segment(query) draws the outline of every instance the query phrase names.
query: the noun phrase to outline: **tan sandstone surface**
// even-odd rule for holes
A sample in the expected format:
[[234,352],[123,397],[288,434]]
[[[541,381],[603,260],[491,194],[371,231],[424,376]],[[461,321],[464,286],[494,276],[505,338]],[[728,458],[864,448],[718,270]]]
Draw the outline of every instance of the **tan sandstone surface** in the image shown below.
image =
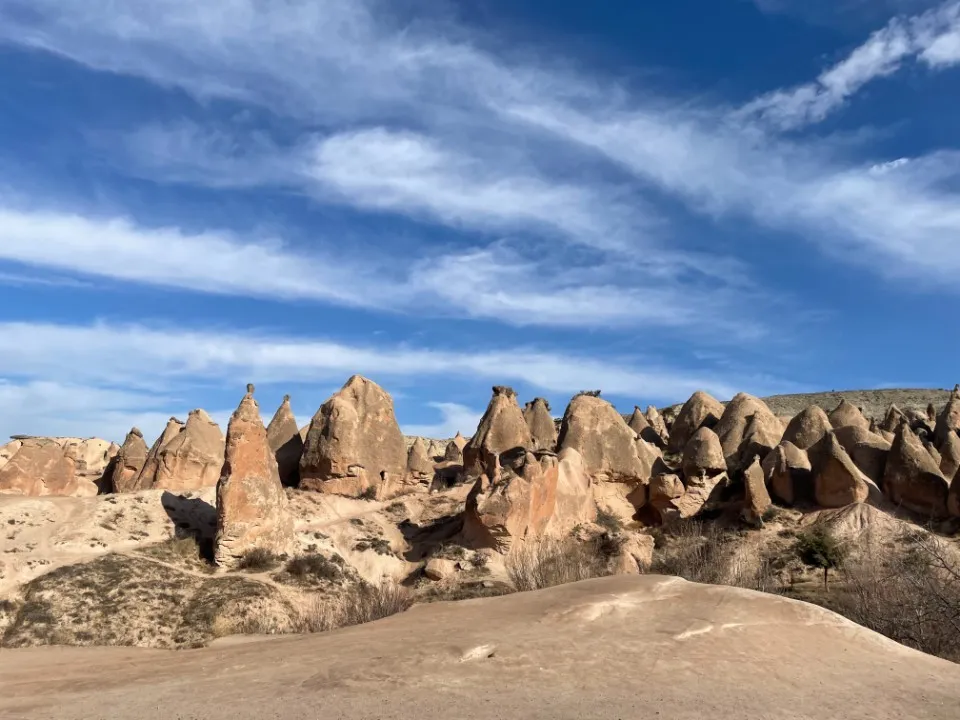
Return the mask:
[[0,651],[0,717],[68,720],[155,717],[211,720],[349,718],[448,718],[454,713],[476,718],[778,718],[956,719],[960,700],[960,666],[907,649],[823,609],[800,602],[739,589],[700,585],[662,576],[620,576],[505,597],[421,606],[378,622],[319,635],[239,642],[228,639],[206,649],[176,652],[121,648],[42,648]]

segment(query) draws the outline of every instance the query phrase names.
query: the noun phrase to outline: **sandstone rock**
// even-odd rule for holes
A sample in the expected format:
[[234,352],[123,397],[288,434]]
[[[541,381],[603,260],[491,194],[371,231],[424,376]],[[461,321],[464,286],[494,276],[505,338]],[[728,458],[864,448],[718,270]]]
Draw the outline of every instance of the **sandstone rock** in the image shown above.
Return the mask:
[[950,397],[943,409],[937,417],[936,422],[935,438],[938,446],[942,444],[951,432],[955,434],[960,432],[960,385],[956,385]]
[[11,441],[0,447],[0,468],[2,468],[19,450],[23,443],[23,440],[11,440]]
[[848,401],[844,398],[834,410],[829,415],[830,422],[834,429],[851,426],[858,427],[865,431],[869,431],[870,422],[864,416],[859,408]]
[[658,508],[669,505],[670,501],[676,500],[685,494],[686,489],[680,477],[674,474],[662,473],[651,479],[648,488],[649,503],[653,506]]
[[384,499],[401,493],[406,489],[403,484],[407,459],[404,439],[396,420],[391,396],[375,383],[356,374],[336,393],[321,406],[311,423],[300,464],[301,488],[354,497],[371,492]]
[[866,502],[871,495],[871,481],[860,471],[839,442],[835,434],[832,432],[825,435],[823,439],[809,451],[813,471],[815,500],[820,507],[831,508],[843,507],[850,504]]
[[424,568],[424,575],[429,579],[435,581],[441,581],[451,577],[458,572],[458,566],[456,562],[448,559],[438,558],[430,558],[427,562]]
[[669,441],[667,445],[667,452],[676,453],[682,452],[688,441],[700,427],[705,426],[712,429],[719,421],[724,412],[724,407],[720,402],[705,392],[697,391],[683,405],[672,427]]
[[644,574],[652,566],[655,541],[652,536],[644,534],[634,534],[623,538],[619,545],[617,553],[613,559],[613,573],[619,575],[633,575]]
[[133,428],[127,435],[119,451],[113,470],[110,484],[113,492],[118,493],[126,493],[133,492],[139,489],[138,482],[142,469],[147,459],[148,449],[139,428]]
[[[721,500],[721,495],[728,482],[728,475],[724,472],[714,476],[700,475],[688,479],[685,490],[682,495],[669,499],[664,499],[664,495],[677,490],[675,485],[666,490],[658,488],[659,500],[650,504],[659,512],[661,524],[668,524],[674,521],[695,517],[702,511],[718,505]],[[661,476],[668,479],[672,476]]]
[[910,510],[932,518],[941,518],[947,515],[947,498],[950,486],[946,478],[941,474],[939,467],[904,420],[900,424],[889,454],[885,471],[883,487],[885,493],[891,501]]
[[758,416],[754,421],[757,427],[763,428],[768,432],[773,429],[780,427],[779,421],[776,417],[762,401],[751,395],[744,393],[739,393],[727,404],[719,421],[714,429],[720,439],[728,466],[735,465],[739,462],[739,453],[740,447],[747,435],[748,426],[752,417]]
[[198,409],[190,412],[183,430],[159,450],[156,475],[152,488],[180,492],[196,490],[216,485],[223,465],[224,455],[224,437],[219,427],[205,411]]
[[587,474],[597,480],[633,484],[646,484],[649,480],[649,470],[640,459],[635,434],[612,405],[603,399],[586,395],[577,395],[569,404],[563,418],[559,440],[561,450],[571,448],[577,450],[583,459]]
[[134,490],[150,489],[154,487],[160,462],[160,452],[176,437],[183,431],[185,425],[176,418],[170,417],[164,430],[155,442],[148,453],[147,458],[135,485]]
[[815,496],[812,468],[807,453],[788,441],[784,441],[765,457],[761,466],[764,473],[765,481],[776,499],[788,505],[792,505],[798,502],[814,502]]
[[767,490],[759,456],[755,456],[749,466],[744,472],[744,485],[745,489],[744,506],[741,512],[742,519],[755,526],[763,526],[763,515],[771,505],[771,500]]
[[461,452],[461,455],[469,440],[466,438],[458,431],[456,435],[451,442],[457,445]]
[[536,398],[524,408],[523,415],[530,432],[532,440],[532,450],[555,450],[557,443],[557,430],[550,409],[549,403],[544,398]]
[[876,484],[882,484],[888,455],[891,445],[884,437],[869,432],[858,425],[849,425],[836,429],[835,434],[837,439],[857,467]]
[[763,460],[779,443],[783,434],[783,427],[778,418],[771,414],[757,413],[749,417],[744,433],[744,437],[737,451],[737,458],[736,469],[742,469],[748,466],[754,457],[758,456]]
[[[297,548],[293,517],[289,512],[287,499],[281,483],[275,453],[271,447],[253,393],[253,386],[248,386],[248,391],[229,422],[225,446],[225,455],[221,474],[217,486],[217,528],[215,542],[215,561],[219,566],[232,567],[250,550],[261,548],[278,554],[291,553]],[[189,421],[186,433],[190,432]]]
[[0,470],[0,495],[6,494],[30,496],[91,496],[97,494],[97,487],[91,483],[79,483],[76,471],[76,461],[74,457],[66,453],[60,443],[48,438],[30,438],[22,441],[18,450]]
[[452,463],[462,465],[463,461],[463,456],[462,449],[454,439],[449,442],[444,453],[443,460],[444,463]]
[[434,471],[434,464],[428,456],[425,442],[419,437],[414,440],[407,457],[406,472],[413,482],[429,482],[433,479]]
[[923,440],[922,443],[924,447],[933,459],[936,464],[937,464],[938,468],[942,461],[942,458],[939,451],[933,444],[933,443],[927,440]]
[[906,416],[896,405],[891,405],[888,409],[882,421],[879,425],[880,430],[886,433],[895,434],[898,429],[902,419]]
[[823,409],[815,405],[810,405],[793,418],[786,427],[782,440],[790,443],[801,450],[806,450],[818,443],[826,433],[832,429],[831,421]]
[[726,463],[718,436],[710,429],[706,427],[700,427],[692,436],[684,448],[682,462],[682,473],[689,484],[691,479],[704,475],[712,478],[726,470]]
[[661,439],[662,443],[666,443],[669,437],[669,430],[664,419],[655,406],[651,405],[646,408],[645,415],[648,423]]
[[75,464],[75,471],[80,488],[88,492],[87,485],[91,484],[100,492],[110,492],[110,480],[109,476],[112,472],[115,457],[119,451],[120,447],[114,443],[98,438],[83,439],[75,438],[58,438],[57,441],[62,445],[65,454],[72,458]]
[[628,426],[644,441],[651,444],[660,449],[664,448],[666,444],[661,433],[651,426],[646,417],[641,411],[639,407],[636,407],[628,422]]
[[515,392],[510,388],[496,385],[493,389],[493,395],[485,413],[480,422],[476,432],[463,449],[464,477],[470,479],[486,474],[494,480],[499,454],[515,448],[533,449],[533,440],[529,428],[518,405]]
[[290,396],[286,395],[267,427],[267,436],[270,447],[275,456],[281,481],[285,486],[296,487],[299,483],[299,465],[303,450],[303,440],[290,404]]
[[957,475],[960,470],[960,435],[956,432],[952,432],[947,434],[945,439],[939,449],[941,458],[940,467],[941,472],[947,480],[951,480]]

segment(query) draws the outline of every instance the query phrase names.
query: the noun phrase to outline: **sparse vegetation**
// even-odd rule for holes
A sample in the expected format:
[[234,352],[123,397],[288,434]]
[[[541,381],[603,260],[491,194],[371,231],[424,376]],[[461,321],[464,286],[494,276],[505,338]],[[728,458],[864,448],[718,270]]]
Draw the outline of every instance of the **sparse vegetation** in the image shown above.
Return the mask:
[[299,632],[322,632],[344,627],[367,623],[406,611],[414,602],[407,589],[395,583],[385,582],[378,585],[364,583],[353,586],[334,598],[318,595],[311,595],[299,610],[297,626]]
[[506,566],[509,578],[518,591],[536,590],[603,576],[610,574],[610,553],[613,549],[608,535],[595,540],[582,542],[574,538],[559,540],[547,538],[525,544],[513,550],[507,559]]
[[797,536],[796,552],[801,561],[809,566],[822,569],[823,573],[824,590],[828,589],[828,575],[830,570],[839,567],[843,561],[846,551],[842,544],[824,527],[816,527]]
[[264,572],[272,570],[279,566],[283,559],[267,548],[255,548],[244,553],[237,565],[238,570],[249,572]]
[[279,582],[291,582],[295,584],[314,585],[324,582],[340,582],[344,576],[344,562],[342,556],[334,555],[329,558],[321,554],[305,554],[292,559],[287,562],[282,573],[275,575],[274,579]]
[[623,525],[621,521],[617,516],[602,508],[599,508],[597,512],[597,518],[596,522],[607,531],[611,533],[616,533],[623,530]]
[[392,549],[390,544],[386,539],[378,537],[372,538],[363,538],[354,545],[354,550],[361,551],[372,550],[380,555],[390,556],[395,554]]

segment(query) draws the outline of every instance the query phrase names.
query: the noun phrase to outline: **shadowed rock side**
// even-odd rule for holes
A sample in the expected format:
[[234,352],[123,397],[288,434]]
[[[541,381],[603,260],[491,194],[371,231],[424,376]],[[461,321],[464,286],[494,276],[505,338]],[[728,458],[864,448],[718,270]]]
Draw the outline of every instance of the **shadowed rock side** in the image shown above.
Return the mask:
[[160,452],[176,437],[184,430],[184,424],[176,418],[172,417],[168,420],[164,430],[152,446],[138,478],[134,490],[140,490],[153,488],[155,483],[160,462]]
[[497,386],[493,388],[493,395],[474,435],[463,448],[463,474],[466,479],[473,479],[485,474],[492,479],[496,476],[499,454],[515,448],[533,449],[533,439],[529,428],[517,401],[516,394],[511,387]]
[[215,542],[215,560],[218,565],[232,568],[245,553],[255,548],[262,548],[279,554],[293,552],[296,546],[293,518],[288,511],[288,504],[280,479],[275,455],[269,444],[266,430],[263,425],[251,387],[229,421],[225,450],[225,457],[217,487],[217,528]]
[[407,456],[404,439],[396,420],[392,397],[377,384],[356,374],[335,394],[322,405],[311,422],[300,463],[301,488],[354,497],[371,492],[382,498],[403,493]]
[[418,483],[428,483],[433,479],[434,471],[434,464],[428,454],[425,442],[422,438],[417,437],[412,444],[408,452],[406,468],[407,474],[412,481]]
[[841,445],[834,433],[830,431],[809,452],[813,470],[815,502],[819,505],[826,508],[842,507],[854,503],[866,502],[869,498],[877,503],[878,499],[874,484],[862,473]]
[[[743,462],[750,463],[752,456],[741,458],[741,445],[747,440],[745,447],[753,449],[766,448],[761,454],[761,458],[778,443],[784,432],[779,420],[760,399],[745,393],[739,393],[727,404],[719,421],[714,429],[720,439],[729,468],[733,469]],[[778,438],[769,445],[773,437]]]
[[896,504],[923,515],[934,518],[942,518],[948,514],[947,502],[950,485],[941,473],[938,464],[923,445],[906,420],[902,420],[890,450],[886,465],[884,477],[884,492],[891,501]]
[[774,498],[788,506],[800,502],[814,502],[814,491],[812,467],[806,451],[800,449],[788,441],[784,441],[764,458],[762,465],[766,482]]
[[881,436],[863,429],[862,426],[853,425],[837,428],[834,434],[839,442],[858,468],[870,479],[878,485],[882,484],[891,443]]
[[148,449],[139,428],[133,428],[127,435],[118,453],[111,475],[110,486],[115,493],[124,493],[133,492],[140,489],[138,485],[139,478],[147,459]]
[[703,391],[696,391],[686,402],[680,410],[673,424],[667,446],[668,453],[679,453],[683,451],[687,443],[700,427],[714,428],[724,413],[724,407],[719,401]]
[[947,436],[939,448],[941,458],[940,465],[941,472],[948,481],[952,480],[960,474],[960,436],[955,432],[950,432]]
[[944,442],[948,434],[960,432],[960,385],[956,385],[946,404],[936,420],[936,439],[938,447]]
[[764,514],[771,505],[771,499],[767,490],[763,471],[760,462],[759,456],[755,456],[750,464],[744,472],[744,482],[745,492],[744,505],[741,515],[745,521],[755,526],[762,526]]
[[554,451],[557,445],[557,429],[551,413],[549,402],[542,398],[536,398],[525,406],[523,413],[524,418],[530,431],[532,442],[532,449]]
[[286,487],[296,487],[299,483],[299,467],[304,445],[290,403],[290,396],[286,395],[267,427],[267,438],[270,447],[275,456],[281,481]]
[[662,450],[666,447],[666,442],[660,432],[651,425],[647,419],[646,415],[641,411],[639,407],[635,407],[634,411],[627,422],[628,426],[644,441],[653,445]]
[[156,475],[152,488],[179,492],[196,490],[216,485],[223,464],[224,452],[224,437],[219,427],[203,409],[197,409],[190,412],[184,428],[164,446],[159,451]]

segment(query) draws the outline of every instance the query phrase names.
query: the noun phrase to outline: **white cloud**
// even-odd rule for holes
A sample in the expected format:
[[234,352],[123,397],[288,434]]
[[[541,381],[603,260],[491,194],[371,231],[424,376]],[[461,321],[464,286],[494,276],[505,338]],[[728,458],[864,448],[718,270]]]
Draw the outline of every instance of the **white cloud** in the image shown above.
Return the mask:
[[932,68],[941,68],[960,62],[960,3],[952,1],[921,15],[905,19],[896,18],[849,54],[845,59],[822,73],[815,81],[787,90],[777,90],[749,102],[734,115],[740,120],[755,117],[783,130],[795,129],[823,120],[869,82],[891,75],[899,70],[905,60],[915,57]]
[[469,438],[475,431],[483,414],[482,410],[478,411],[458,403],[442,402],[427,403],[430,408],[439,411],[441,418],[438,423],[426,425],[404,425],[403,430],[407,435],[438,439],[452,438],[459,432]]

